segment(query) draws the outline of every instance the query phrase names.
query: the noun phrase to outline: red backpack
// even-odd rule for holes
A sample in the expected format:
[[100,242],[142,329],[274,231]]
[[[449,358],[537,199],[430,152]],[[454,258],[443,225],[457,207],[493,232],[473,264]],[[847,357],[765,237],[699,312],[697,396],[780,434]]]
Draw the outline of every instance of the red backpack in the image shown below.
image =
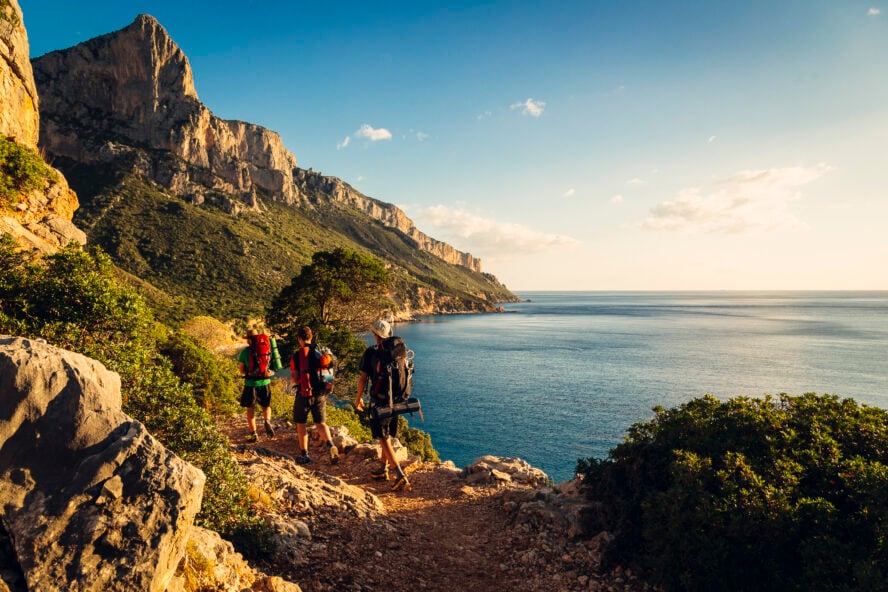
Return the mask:
[[249,348],[250,352],[247,376],[251,378],[267,378],[269,375],[269,371],[272,354],[271,343],[267,334],[258,334],[249,338]]

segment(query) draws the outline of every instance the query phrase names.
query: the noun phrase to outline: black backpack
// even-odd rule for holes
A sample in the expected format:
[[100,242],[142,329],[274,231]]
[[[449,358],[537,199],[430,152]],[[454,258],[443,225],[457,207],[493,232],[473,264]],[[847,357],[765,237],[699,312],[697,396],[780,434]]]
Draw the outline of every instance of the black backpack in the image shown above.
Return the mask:
[[374,372],[371,394],[379,405],[390,407],[407,402],[411,395],[413,378],[413,352],[407,348],[402,338],[398,336],[393,336],[383,340],[376,349]]

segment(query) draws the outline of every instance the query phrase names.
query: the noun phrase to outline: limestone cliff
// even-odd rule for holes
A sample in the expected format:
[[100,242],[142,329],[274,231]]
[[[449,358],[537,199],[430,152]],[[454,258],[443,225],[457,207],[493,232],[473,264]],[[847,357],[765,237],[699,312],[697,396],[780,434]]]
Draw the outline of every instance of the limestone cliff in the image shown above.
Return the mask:
[[418,247],[449,263],[466,267],[481,273],[481,260],[468,253],[462,252],[448,244],[428,236],[416,228],[412,220],[397,206],[370,198],[357,191],[339,178],[323,175],[309,170],[299,169],[296,173],[296,180],[302,193],[307,195],[320,194],[335,202],[356,208],[389,227],[397,229],[415,241]]
[[448,262],[480,271],[481,261],[419,231],[398,207],[364,196],[340,180],[297,168],[297,160],[284,146],[278,133],[254,124],[220,119],[198,100],[188,59],[155,18],[141,14],[130,26],[65,50],[52,52],[33,60],[42,120],[39,142],[49,153],[81,163],[120,163],[197,204],[209,201],[235,214],[246,208],[262,210],[261,196],[298,207],[310,207],[322,200],[354,208],[411,238],[419,248]]
[[19,143],[36,149],[38,138],[38,100],[29,59],[29,46],[20,8],[16,0],[9,0],[8,3],[0,3],[0,107],[0,133],[15,140]]
[[[29,56],[29,46],[21,10],[16,0],[7,0],[0,4],[0,136],[30,150],[36,150],[39,126],[38,101]],[[77,198],[61,174],[54,174],[47,177],[42,187],[32,190],[22,191],[10,198],[5,206],[0,206],[0,233],[9,233],[24,247],[37,249],[45,253],[51,253],[72,241],[86,243],[86,236],[70,222],[78,204]]]

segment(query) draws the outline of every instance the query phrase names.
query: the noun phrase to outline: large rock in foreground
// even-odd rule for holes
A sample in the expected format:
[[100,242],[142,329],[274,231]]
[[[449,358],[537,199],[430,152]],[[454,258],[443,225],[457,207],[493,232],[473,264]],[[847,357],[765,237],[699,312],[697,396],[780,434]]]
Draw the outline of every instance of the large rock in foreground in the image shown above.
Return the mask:
[[[92,359],[24,338],[0,337],[0,522],[13,557],[0,557],[0,564],[18,564],[29,591],[164,591],[184,551],[188,531],[200,506],[204,473],[170,453],[137,422],[121,412],[120,377]],[[8,568],[1,573],[4,579],[11,578]]]

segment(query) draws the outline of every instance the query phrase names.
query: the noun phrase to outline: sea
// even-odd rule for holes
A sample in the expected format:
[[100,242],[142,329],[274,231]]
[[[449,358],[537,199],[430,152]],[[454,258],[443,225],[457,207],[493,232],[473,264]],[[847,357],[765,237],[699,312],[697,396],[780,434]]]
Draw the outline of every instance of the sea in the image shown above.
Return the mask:
[[888,292],[718,292],[520,292],[521,302],[505,304],[506,313],[452,315],[421,318],[394,328],[415,353],[414,394],[421,399],[424,419],[407,416],[412,426],[428,432],[441,457],[463,467],[484,455],[520,457],[558,482],[573,478],[578,458],[605,458],[633,423],[651,420],[654,406],[674,407],[709,393],[722,400],[739,395],[758,397],[768,394],[832,394],[888,410]]

